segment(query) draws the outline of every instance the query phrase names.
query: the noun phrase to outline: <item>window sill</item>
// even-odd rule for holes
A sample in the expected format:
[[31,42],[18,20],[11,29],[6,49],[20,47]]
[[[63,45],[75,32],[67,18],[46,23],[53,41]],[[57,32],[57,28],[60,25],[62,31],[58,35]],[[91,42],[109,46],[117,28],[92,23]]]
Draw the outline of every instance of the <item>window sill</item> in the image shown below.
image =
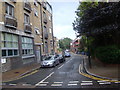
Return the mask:
[[29,58],[35,57],[35,55],[31,55],[27,56],[22,56],[22,59]]

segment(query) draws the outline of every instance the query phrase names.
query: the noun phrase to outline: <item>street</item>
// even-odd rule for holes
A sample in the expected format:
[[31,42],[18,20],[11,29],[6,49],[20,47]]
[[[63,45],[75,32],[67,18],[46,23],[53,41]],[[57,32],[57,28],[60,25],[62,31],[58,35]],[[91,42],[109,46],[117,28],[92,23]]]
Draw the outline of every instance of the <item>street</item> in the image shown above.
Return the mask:
[[53,68],[41,68],[34,73],[29,74],[22,78],[14,81],[3,83],[3,88],[15,88],[15,87],[19,88],[23,87],[24,88],[57,88],[55,87],[60,88],[117,88],[119,85],[119,83],[109,82],[103,81],[99,81],[88,78],[80,74],[80,69],[82,62],[82,56],[74,54],[71,55],[73,56],[66,58],[65,62],[60,64]]

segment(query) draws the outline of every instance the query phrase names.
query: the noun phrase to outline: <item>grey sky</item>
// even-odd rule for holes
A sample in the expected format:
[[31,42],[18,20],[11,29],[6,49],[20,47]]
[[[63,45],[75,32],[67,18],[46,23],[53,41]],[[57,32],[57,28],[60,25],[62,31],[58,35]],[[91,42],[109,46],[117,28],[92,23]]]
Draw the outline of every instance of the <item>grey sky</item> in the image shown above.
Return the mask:
[[48,0],[48,2],[52,5],[53,11],[53,24],[54,36],[55,36],[59,39],[66,37],[68,37],[72,39],[73,39],[77,36],[75,36],[75,32],[73,31],[72,22],[74,21],[75,17],[75,12],[79,4],[79,2],[77,1],[67,1],[65,2],[61,1],[63,2],[58,1],[60,2],[56,1],[57,2],[53,1],[51,3],[51,0]]

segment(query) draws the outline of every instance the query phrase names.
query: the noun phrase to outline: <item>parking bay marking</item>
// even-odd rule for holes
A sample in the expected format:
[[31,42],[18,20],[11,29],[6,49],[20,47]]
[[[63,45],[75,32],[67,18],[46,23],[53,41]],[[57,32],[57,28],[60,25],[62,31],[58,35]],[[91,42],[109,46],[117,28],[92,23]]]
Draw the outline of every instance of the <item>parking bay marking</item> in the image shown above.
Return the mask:
[[81,83],[81,85],[93,85],[93,83]]
[[64,65],[65,64],[61,65],[58,69],[62,68]]
[[47,79],[53,75],[55,73],[53,72],[51,73],[45,78],[36,84],[36,86],[37,86],[42,83]]
[[62,84],[53,84],[50,86],[62,86]]

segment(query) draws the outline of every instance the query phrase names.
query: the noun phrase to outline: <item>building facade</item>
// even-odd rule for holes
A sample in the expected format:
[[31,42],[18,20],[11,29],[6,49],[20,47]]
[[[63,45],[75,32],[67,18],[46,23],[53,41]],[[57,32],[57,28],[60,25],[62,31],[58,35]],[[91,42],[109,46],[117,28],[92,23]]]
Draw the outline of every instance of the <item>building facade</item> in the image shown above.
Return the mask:
[[[2,71],[4,72],[9,70],[18,68],[22,67],[36,63],[40,63],[41,59],[41,55],[45,54],[49,54],[53,48],[54,46],[52,42],[52,45],[50,45],[51,40],[53,41],[53,36],[52,20],[50,21],[48,21],[48,15],[46,15],[47,26],[46,24],[43,17],[45,17],[43,12],[46,12],[44,13],[49,14],[47,8],[47,6],[45,10],[44,4],[48,3],[49,4],[48,2],[42,2],[39,0],[32,0],[30,3],[29,0],[23,0],[23,2],[17,2],[17,0],[6,0],[6,2],[3,0],[3,2],[0,2],[0,43],[1,61],[2,65]],[[48,32],[50,26],[51,27],[51,31],[52,33]],[[50,13],[51,17],[52,19],[52,13]],[[47,43],[46,45],[46,41],[47,39]],[[46,51],[46,47],[48,47],[47,49]],[[51,23],[51,24],[48,23],[52,22]],[[53,46],[52,48],[50,46]],[[51,7],[50,4],[49,6]],[[44,28],[49,28],[47,29]],[[51,10],[52,12],[52,9]],[[51,38],[48,38],[49,37]]]
[[71,43],[71,47],[70,48],[72,52],[77,53],[75,52],[79,51],[80,45],[80,38],[78,37],[74,39]]

